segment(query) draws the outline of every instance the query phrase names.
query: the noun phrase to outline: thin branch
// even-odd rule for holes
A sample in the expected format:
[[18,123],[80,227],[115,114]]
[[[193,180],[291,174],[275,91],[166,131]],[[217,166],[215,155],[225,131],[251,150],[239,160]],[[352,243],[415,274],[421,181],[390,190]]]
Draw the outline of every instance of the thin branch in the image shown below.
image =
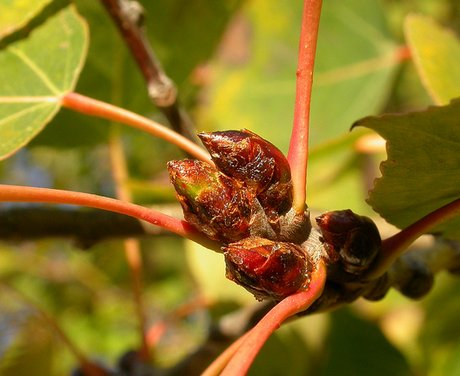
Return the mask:
[[[75,239],[77,246],[86,249],[103,240],[118,238],[166,235],[170,235],[171,233],[159,227],[153,226],[145,226],[139,219],[116,213],[91,209],[82,210],[68,207],[34,206],[15,206],[0,207],[0,239],[8,241],[27,241],[52,237],[63,237]],[[177,211],[177,216],[182,215],[179,206],[173,206]],[[167,213],[174,209],[170,208]]]
[[6,185],[0,185],[0,201],[9,202],[35,202],[61,204],[77,205],[95,208],[114,212],[138,218],[154,225],[159,226],[178,235],[194,241],[212,250],[220,250],[220,243],[211,240],[207,238],[186,222],[164,214],[158,211],[134,204],[111,198],[86,193],[45,188],[40,188],[24,186]]
[[451,219],[456,216],[460,215],[460,199],[456,199],[450,203],[432,212],[394,235],[386,239],[382,243],[382,248],[379,259],[374,263],[375,267],[371,269],[368,275],[368,278],[375,278],[383,274],[394,262],[397,258],[401,256],[414,241],[422,235],[431,231],[437,226]]
[[298,313],[307,309],[321,294],[325,285],[326,279],[326,265],[321,261],[311,276],[311,281],[307,290],[301,291],[284,299],[266,314],[249,333],[242,342],[242,343],[221,374],[221,376],[230,376],[245,375],[248,371],[255,358],[266,341],[283,322]]
[[167,118],[172,127],[178,132],[194,142],[198,141],[196,135],[195,128],[186,112],[181,107],[178,102],[177,90],[171,79],[166,75],[154,53],[145,33],[143,9],[139,2],[131,0],[101,0],[120,32],[132,54],[147,84],[148,94],[152,101],[162,112]]
[[[146,321],[145,306],[143,298],[142,267],[142,257],[138,240],[133,238],[123,240],[125,255],[131,276],[132,286],[132,291],[134,299],[135,312],[137,317],[140,341],[139,357],[147,363],[150,359],[150,350],[147,342],[146,331],[147,325]],[[114,179],[118,198],[124,201],[132,202],[132,196],[126,184],[128,177],[128,172],[125,155],[122,144],[118,127],[114,126],[110,135],[109,142],[109,150],[112,174]]]
[[61,100],[63,106],[75,111],[88,115],[98,117],[132,126],[160,138],[177,146],[192,156],[200,160],[204,161],[213,165],[209,155],[205,150],[183,136],[168,128],[147,118],[121,108],[74,92],[71,92],[64,95]]
[[309,127],[310,107],[314,65],[318,33],[322,0],[305,0],[304,4],[299,49],[296,88],[296,95],[293,126],[288,155],[288,159],[291,167],[294,195],[293,207],[299,212],[304,212],[306,196],[306,182],[308,151],[308,141]]

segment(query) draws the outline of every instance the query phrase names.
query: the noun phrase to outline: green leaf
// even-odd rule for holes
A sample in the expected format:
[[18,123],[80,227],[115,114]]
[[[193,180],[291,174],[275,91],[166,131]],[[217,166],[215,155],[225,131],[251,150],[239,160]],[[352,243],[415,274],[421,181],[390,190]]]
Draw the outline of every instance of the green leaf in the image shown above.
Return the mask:
[[[460,116],[460,100],[456,100],[449,105],[441,107],[431,107],[424,111],[398,115],[386,115],[379,117],[370,117],[360,120],[356,125],[368,127],[374,130],[387,140],[387,160],[381,164],[382,177],[378,179],[368,201],[375,211],[379,213],[389,222],[401,228],[405,227],[438,208],[460,197],[460,186],[459,182],[460,170],[460,124],[458,120]],[[456,217],[435,229],[434,232],[442,232],[446,237],[460,239],[460,217]]]
[[363,215],[370,215],[375,214],[365,201],[368,187],[366,183],[372,173],[369,169],[369,156],[356,151],[354,145],[364,134],[370,131],[349,133],[329,143],[325,143],[309,150],[307,189],[308,197],[308,206],[314,211],[324,211],[344,209],[350,209]]
[[[208,128],[229,129],[248,128],[274,143],[283,151],[287,150],[290,137],[295,95],[295,77],[301,16],[301,4],[297,1],[258,0],[249,2],[243,13],[232,26],[224,43],[222,52],[212,66],[212,74],[216,78],[206,97],[206,106],[200,119]],[[324,2],[321,21],[314,81],[312,108],[311,144],[315,145],[345,133],[357,118],[377,112],[385,101],[396,69],[399,64],[396,54],[397,48],[386,28],[384,12],[379,3],[360,0],[343,1],[330,0]],[[233,50],[238,43],[238,51]]]
[[421,352],[420,357],[423,361],[423,368],[430,370],[429,374],[435,376],[443,376],[458,375],[460,368],[460,344],[458,339],[460,338],[460,323],[458,319],[458,313],[460,310],[460,293],[458,281],[458,276],[445,273],[437,277],[436,283],[436,287],[433,291],[423,302],[425,306],[425,312],[423,324],[418,337],[419,347]]
[[23,27],[45,8],[53,0],[8,0],[0,2],[0,39],[1,39]]
[[423,84],[430,95],[437,104],[448,104],[450,100],[460,96],[460,40],[452,31],[437,24],[429,17],[418,15],[411,15],[406,18],[405,23],[405,36],[415,64]]
[[324,355],[323,370],[315,374],[323,376],[334,375],[349,376],[356,375],[407,375],[411,374],[410,369],[403,355],[385,337],[378,327],[374,324],[358,317],[351,310],[342,309],[335,312],[331,315],[332,320],[328,336],[324,347],[326,350]]
[[[190,1],[178,0],[158,0],[156,1],[144,1],[143,5],[146,10],[147,31],[160,60],[166,71],[180,89],[184,88],[184,84],[189,85],[192,79],[191,73],[198,65],[206,62],[214,52],[219,43],[229,21],[244,2],[243,0],[231,0],[223,1],[201,0]],[[188,94],[182,90],[181,95]],[[185,89],[189,91],[191,87]]]
[[[31,369],[34,369],[33,374],[37,376],[43,376],[52,375],[54,348],[52,332],[48,331],[46,326],[40,321],[31,317],[24,323],[18,339],[6,352],[2,354],[2,360],[0,363],[0,374],[3,376],[25,376],[31,374]],[[21,317],[21,314],[16,315]]]
[[216,252],[212,252],[198,244],[191,241],[186,241],[186,256],[191,272],[196,280],[202,291],[209,299],[219,301],[232,301],[244,304],[255,302],[255,297],[240,286],[229,280],[225,276],[225,263],[223,255]]
[[400,63],[398,56],[398,47],[387,28],[384,9],[378,1],[352,0],[347,2],[334,0],[324,2],[318,42],[317,60],[315,67],[311,114],[311,137],[313,145],[346,133],[355,120],[363,116],[378,113],[386,102],[395,75]]
[[[313,358],[311,350],[303,339],[301,335],[297,330],[293,329],[291,325],[286,325],[281,328],[276,333],[269,338],[256,358],[248,374],[249,376],[276,375],[302,376],[311,374],[308,371],[312,368]],[[286,365],[289,364],[289,372],[286,374]],[[280,358],[280,354],[283,354],[282,359]],[[308,325],[308,321],[303,324]]]
[[0,159],[6,158],[30,141],[51,119],[60,108],[59,98],[73,89],[84,61],[88,38],[86,24],[76,12],[74,6],[69,6],[52,17],[44,24],[31,32],[29,37],[11,45],[0,51],[0,80],[1,84],[0,90]]

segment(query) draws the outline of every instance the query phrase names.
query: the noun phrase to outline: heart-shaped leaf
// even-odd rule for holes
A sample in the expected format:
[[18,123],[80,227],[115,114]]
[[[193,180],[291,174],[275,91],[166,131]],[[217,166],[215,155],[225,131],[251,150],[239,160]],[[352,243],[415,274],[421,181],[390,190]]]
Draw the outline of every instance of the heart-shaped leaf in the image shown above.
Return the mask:
[[448,104],[450,100],[460,96],[460,41],[456,35],[451,31],[442,27],[426,16],[416,15],[411,15],[406,18],[405,23],[405,36],[418,72],[425,87],[430,95],[437,104]]
[[6,158],[28,142],[47,124],[60,108],[59,100],[63,94],[73,89],[84,61],[87,48],[88,34],[86,25],[72,5],[60,11],[50,18],[42,25],[31,32],[29,37],[12,44],[0,51],[0,130],[0,159]]
[[[387,160],[381,164],[382,177],[376,180],[376,184],[370,194],[369,204],[389,222],[399,227],[404,228],[427,214],[448,203],[460,198],[460,99],[442,107],[430,107],[424,111],[398,115],[384,115],[380,117],[368,117],[359,121],[354,125],[364,126],[374,130],[387,140]],[[460,217],[456,217],[436,228],[433,232],[441,233],[449,238],[460,239]]]

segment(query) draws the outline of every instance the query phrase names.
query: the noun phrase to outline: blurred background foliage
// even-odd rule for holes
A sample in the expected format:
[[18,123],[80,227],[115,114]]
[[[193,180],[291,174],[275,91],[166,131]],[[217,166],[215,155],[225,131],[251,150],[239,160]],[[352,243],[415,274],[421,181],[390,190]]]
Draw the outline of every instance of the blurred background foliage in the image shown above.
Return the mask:
[[[165,70],[178,85],[181,101],[194,118],[198,131],[250,128],[287,152],[294,104],[295,75],[302,0],[192,0],[144,0],[148,36]],[[385,154],[364,151],[357,146],[367,131],[349,131],[351,124],[362,116],[421,109],[432,103],[409,60],[401,59],[403,20],[411,12],[423,13],[460,33],[460,7],[457,0],[325,0],[320,28],[312,106],[312,146],[308,175],[308,203],[313,213],[346,208],[375,217],[364,200]],[[459,281],[449,274],[438,275],[433,292],[420,302],[410,301],[392,290],[382,302],[371,303],[361,300],[336,312],[303,318],[282,328],[266,345],[249,374],[254,375],[281,375],[289,368],[289,375],[459,375],[460,367]],[[137,325],[132,299],[130,277],[120,241],[104,241],[84,251],[68,240],[46,239],[32,242],[0,243],[0,280],[15,287],[52,316],[83,352],[105,364],[114,364],[121,354],[138,346]],[[148,324],[153,325],[170,317],[179,307],[206,297],[207,304],[172,322],[155,349],[155,360],[162,366],[170,366],[192,351],[204,338],[211,322],[233,307],[254,303],[253,297],[224,278],[223,258],[186,241],[167,236],[141,240]],[[115,195],[107,147],[109,128],[101,121],[63,110],[30,145],[0,164],[0,182],[92,192],[111,196]],[[90,50],[76,91],[129,109],[165,123],[148,98],[143,80],[112,22],[98,1],[76,0],[77,8],[90,26]],[[0,286],[0,375],[59,375],[68,374],[77,363],[50,326],[23,297]],[[184,156],[174,147],[132,129],[121,129],[135,201],[145,205],[174,204],[174,195],[165,174],[166,161]],[[11,1],[8,9],[38,2]]]

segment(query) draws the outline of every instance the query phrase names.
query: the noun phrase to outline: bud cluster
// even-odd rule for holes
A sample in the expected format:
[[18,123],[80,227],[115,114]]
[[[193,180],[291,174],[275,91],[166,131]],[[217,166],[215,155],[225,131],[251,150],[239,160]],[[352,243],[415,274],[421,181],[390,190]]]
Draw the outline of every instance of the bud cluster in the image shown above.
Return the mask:
[[306,286],[311,268],[306,252],[299,245],[307,239],[311,229],[308,212],[298,214],[292,207],[292,187],[289,163],[280,150],[270,143],[250,131],[242,130],[198,134],[201,140],[210,153],[216,168],[204,162],[193,160],[172,161],[168,163],[168,171],[184,213],[185,220],[212,239],[217,240],[224,244],[223,250],[227,267],[227,277],[246,288],[260,300],[267,297],[279,300]]

